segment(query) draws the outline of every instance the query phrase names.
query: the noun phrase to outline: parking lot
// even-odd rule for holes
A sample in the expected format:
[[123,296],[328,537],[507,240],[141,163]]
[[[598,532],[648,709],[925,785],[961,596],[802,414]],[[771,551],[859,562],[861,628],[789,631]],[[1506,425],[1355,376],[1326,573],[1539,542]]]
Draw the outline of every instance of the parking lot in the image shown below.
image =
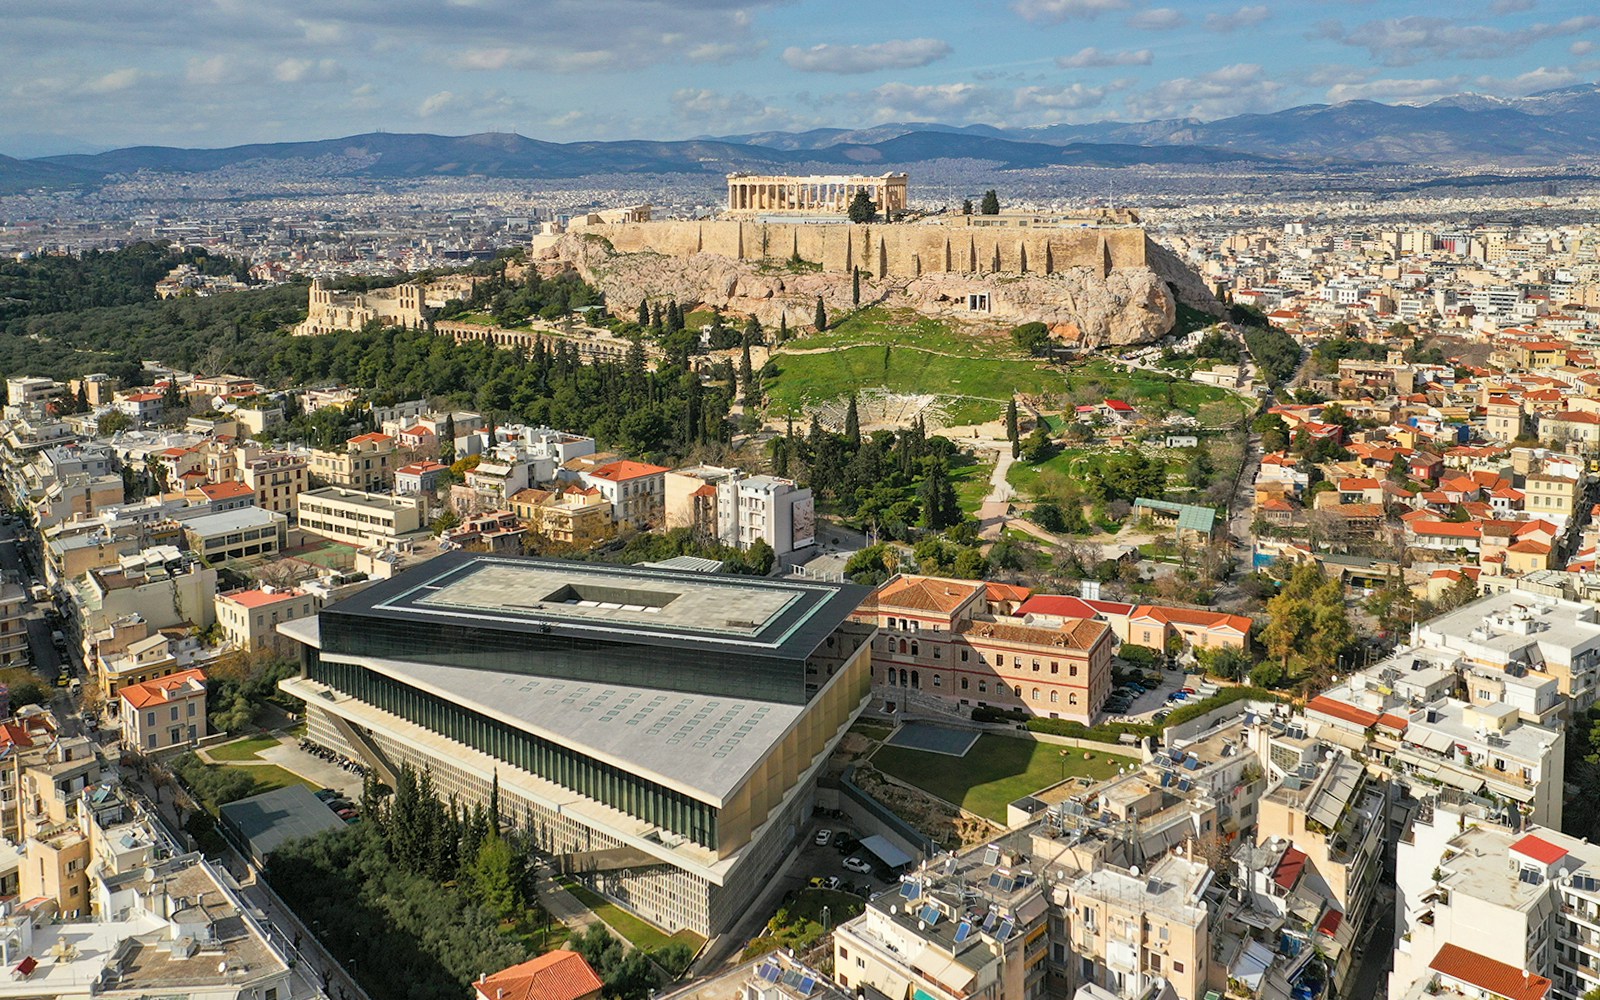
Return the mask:
[[[796,888],[808,887],[813,879],[840,879],[836,888],[869,898],[898,881],[898,877],[880,870],[881,866],[870,854],[856,847],[842,853],[838,848],[838,839],[841,835],[859,841],[861,833],[851,828],[848,819],[819,816],[813,822],[807,834],[806,844],[794,869]],[[859,857],[873,866],[874,871],[866,873],[853,871],[846,867],[845,861]],[[827,845],[814,843],[819,830],[832,831]]]
[[[1120,712],[1107,708],[1105,717],[1110,720],[1148,722],[1158,713],[1169,711],[1199,697],[1204,697],[1207,689],[1199,686],[1206,683],[1202,675],[1186,674],[1180,670],[1145,670],[1148,679],[1159,676],[1159,682],[1141,694],[1137,695],[1127,709]],[[1169,700],[1172,694],[1186,687],[1196,690],[1197,694],[1187,696],[1182,700]]]

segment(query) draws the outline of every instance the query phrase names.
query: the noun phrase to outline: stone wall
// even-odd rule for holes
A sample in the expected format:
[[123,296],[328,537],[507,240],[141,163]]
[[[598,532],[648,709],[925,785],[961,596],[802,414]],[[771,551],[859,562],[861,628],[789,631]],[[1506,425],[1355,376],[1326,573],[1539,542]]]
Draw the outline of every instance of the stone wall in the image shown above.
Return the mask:
[[1148,265],[1146,233],[1139,227],[1025,228],[919,224],[853,224],[775,223],[729,220],[704,220],[612,224],[588,227],[584,232],[605,238],[620,253],[652,252],[680,258],[705,253],[742,261],[786,261],[797,257],[829,272],[848,273],[858,266],[869,277],[911,279],[930,274],[967,274],[1052,275],[1071,268],[1088,268],[1104,275],[1117,268],[1142,268]]

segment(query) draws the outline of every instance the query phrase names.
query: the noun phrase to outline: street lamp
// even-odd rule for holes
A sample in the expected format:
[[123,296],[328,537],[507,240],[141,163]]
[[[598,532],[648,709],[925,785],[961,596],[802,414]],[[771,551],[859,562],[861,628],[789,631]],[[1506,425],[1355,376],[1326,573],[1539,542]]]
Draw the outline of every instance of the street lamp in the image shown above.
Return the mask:
[[829,906],[825,905],[822,908],[823,925],[825,933],[829,930],[831,923],[831,912]]

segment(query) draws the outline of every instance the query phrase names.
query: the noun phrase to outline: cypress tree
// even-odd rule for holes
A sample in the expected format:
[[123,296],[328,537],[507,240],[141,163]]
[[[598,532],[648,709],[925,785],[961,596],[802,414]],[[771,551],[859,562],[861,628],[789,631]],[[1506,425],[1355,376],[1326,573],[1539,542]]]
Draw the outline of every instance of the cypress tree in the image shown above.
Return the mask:
[[641,299],[637,313],[637,325],[642,328],[649,327],[651,324],[649,304],[647,299]]
[[844,434],[852,450],[859,449],[861,442],[857,398],[853,393],[849,400],[845,417]]
[[786,311],[780,314],[780,323],[777,337],[777,341],[781,343],[787,340],[789,335],[786,318]]
[[861,299],[860,267],[854,267],[852,270],[852,305],[859,307]]
[[816,300],[816,305],[814,319],[814,326],[817,331],[822,332],[827,329],[827,316],[822,298],[819,295]]
[[1014,445],[1019,439],[1018,409],[1014,398],[1008,404],[1005,418],[1007,437]]

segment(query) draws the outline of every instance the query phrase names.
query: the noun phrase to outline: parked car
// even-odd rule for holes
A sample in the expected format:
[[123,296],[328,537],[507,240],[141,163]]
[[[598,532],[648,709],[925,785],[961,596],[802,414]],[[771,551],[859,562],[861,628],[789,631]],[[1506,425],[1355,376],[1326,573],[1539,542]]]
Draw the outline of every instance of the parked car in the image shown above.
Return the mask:
[[348,822],[356,818],[358,814],[354,808],[344,808],[337,811],[339,818]]
[[317,798],[326,803],[334,799],[341,798],[341,793],[334,789],[330,788],[324,788],[313,793]]
[[1125,686],[1138,694],[1143,694],[1149,689],[1137,682],[1131,682]]
[[836,876],[829,876],[823,880],[820,888],[827,890],[838,890],[841,880]]
[[859,840],[855,837],[848,833],[841,832],[834,837],[834,846],[839,853],[847,855],[853,853],[859,845]]
[[872,865],[858,856],[852,856],[844,860],[843,865],[846,869],[859,874],[870,874],[873,870]]
[[821,829],[816,834],[814,838],[814,844],[817,846],[825,846],[829,844],[833,837],[833,831],[830,829]]

